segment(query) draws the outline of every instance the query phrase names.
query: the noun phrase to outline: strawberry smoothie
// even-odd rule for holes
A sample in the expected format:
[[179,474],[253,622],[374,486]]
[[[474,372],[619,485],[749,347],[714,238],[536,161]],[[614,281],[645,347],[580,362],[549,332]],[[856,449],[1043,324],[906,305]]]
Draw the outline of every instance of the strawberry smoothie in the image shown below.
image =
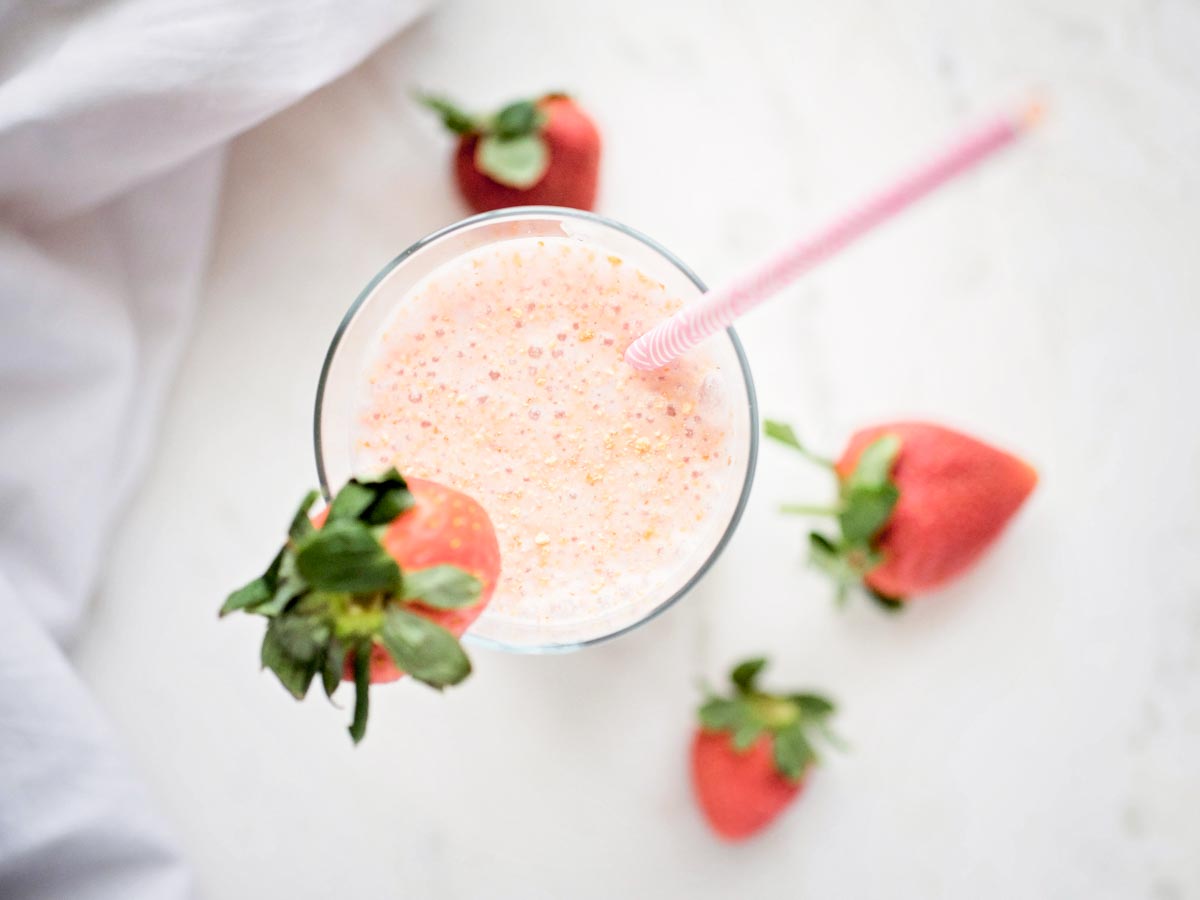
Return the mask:
[[638,372],[621,359],[625,347],[645,329],[676,311],[685,299],[618,250],[592,241],[551,235],[493,241],[446,260],[395,296],[359,352],[357,388],[348,417],[352,471],[370,473],[394,466],[407,475],[439,482],[475,497],[493,520],[501,548],[502,572],[494,597],[472,633],[513,648],[542,649],[574,645],[612,634],[647,617],[689,584],[724,539],[748,481],[749,409],[743,373],[729,347],[700,347],[660,371]]

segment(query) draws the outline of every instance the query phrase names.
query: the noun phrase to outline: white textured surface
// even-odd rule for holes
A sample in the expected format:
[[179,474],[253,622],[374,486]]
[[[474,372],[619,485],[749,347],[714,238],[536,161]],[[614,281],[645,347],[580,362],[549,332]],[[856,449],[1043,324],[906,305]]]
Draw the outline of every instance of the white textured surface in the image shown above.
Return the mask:
[[[1200,895],[1200,583],[1196,567],[1200,448],[1193,390],[1200,385],[1200,253],[1200,7],[1191,2],[782,3],[704,4],[686,15],[650,3],[558,4],[452,2],[357,72],[240,140],[232,155],[211,279],[150,477],[121,534],[79,661],[179,831],[207,897],[835,897],[1187,897]],[[812,443],[834,448],[856,424],[907,413],[955,423],[1015,448],[1040,466],[1044,483],[1007,537],[972,575],[891,621],[861,603],[839,617],[801,558],[802,524],[775,516],[776,502],[819,495],[822,481],[781,450],[765,447],[745,524],[703,587],[674,611],[621,641],[567,657],[521,658],[476,651],[477,675],[444,698],[411,684],[378,691],[369,739],[352,753],[339,712],[318,701],[297,707],[256,666],[257,624],[214,619],[221,596],[267,560],[289,508],[314,477],[309,435],[312,393],[325,345],[347,304],[381,264],[416,237],[461,216],[445,175],[447,144],[407,96],[418,82],[484,103],[560,85],[576,92],[603,123],[608,143],[600,210],[658,237],[713,282],[882,179],[967,122],[1036,83],[1051,89],[1055,115],[1035,139],[829,266],[741,328],[766,414],[794,419]],[[773,681],[824,687],[841,701],[852,753],[831,759],[799,806],[762,839],[735,849],[715,844],[692,809],[683,763],[697,679],[758,650],[776,658]]]

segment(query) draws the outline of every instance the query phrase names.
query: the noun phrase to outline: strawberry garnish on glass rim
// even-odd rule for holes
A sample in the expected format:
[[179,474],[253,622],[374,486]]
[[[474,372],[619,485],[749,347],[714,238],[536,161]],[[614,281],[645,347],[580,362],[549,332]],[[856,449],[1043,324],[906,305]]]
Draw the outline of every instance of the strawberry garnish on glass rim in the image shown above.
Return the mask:
[[[289,527],[288,538],[263,575],[229,595],[219,615],[240,611],[267,618],[261,653],[262,666],[271,670],[294,698],[303,699],[317,676],[330,698],[344,676],[355,683],[355,709],[349,732],[356,744],[364,737],[369,709],[369,684],[398,678],[401,671],[438,690],[461,682],[471,673],[471,664],[457,639],[489,599],[499,572],[498,548],[486,516],[473,500],[441,486],[415,480],[407,481],[394,468],[374,479],[353,478],[336,495],[325,512],[311,519],[309,513],[319,494],[314,490],[304,498]],[[450,523],[467,521],[476,529],[470,534],[483,553],[461,549],[465,538],[452,534]],[[477,561],[477,572],[441,561],[469,558]],[[453,517],[440,506],[452,504],[463,513]],[[415,558],[420,564],[403,565],[405,558]]]
[[820,762],[814,743],[817,736],[838,749],[843,745],[827,724],[836,709],[833,703],[821,694],[803,692],[783,695],[765,692],[757,686],[757,678],[767,663],[762,657],[741,662],[731,672],[733,696],[708,695],[698,714],[700,725],[692,745],[692,777],[698,802],[712,828],[725,839],[742,840],[769,824],[799,793],[810,770]]
[[838,482],[838,500],[830,506],[782,505],[782,513],[834,517],[841,532],[833,536],[815,531],[809,535],[811,561],[836,580],[838,603],[844,603],[850,587],[860,584],[886,611],[899,611],[910,597],[939,587],[971,567],[998,536],[1035,487],[1038,476],[1031,466],[1013,455],[943,426],[924,422],[897,422],[863,429],[853,435],[837,462],[815,455],[802,445],[791,426],[767,419],[764,433],[832,471]]

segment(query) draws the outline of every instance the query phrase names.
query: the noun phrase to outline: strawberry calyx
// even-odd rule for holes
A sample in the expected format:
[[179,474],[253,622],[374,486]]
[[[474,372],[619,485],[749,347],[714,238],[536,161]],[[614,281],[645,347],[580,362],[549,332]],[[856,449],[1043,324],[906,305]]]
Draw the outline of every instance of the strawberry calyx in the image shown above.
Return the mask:
[[452,609],[474,605],[482,595],[482,581],[457,566],[441,565],[405,572],[380,541],[390,524],[413,507],[416,501],[402,476],[394,468],[373,479],[353,478],[334,496],[321,529],[314,525],[309,514],[319,495],[315,490],[304,497],[289,527],[287,540],[263,574],[229,595],[219,612],[222,617],[237,610],[267,618],[260,660],[295,698],[303,700],[317,675],[330,698],[348,665],[354,672],[356,703],[350,734],[356,744],[365,735],[372,647],[382,645],[400,669],[415,679],[439,690],[462,681],[471,673],[471,665],[457,638],[450,631],[418,614],[417,608]]
[[701,726],[705,731],[727,733],[736,752],[745,753],[765,735],[770,737],[775,768],[781,777],[794,784],[800,781],[809,767],[820,762],[812,738],[817,734],[832,746],[841,748],[842,743],[829,728],[828,721],[835,711],[835,705],[823,695],[804,692],[785,695],[771,694],[758,689],[757,678],[768,662],[763,658],[753,658],[742,662],[731,671],[730,678],[734,691],[732,696],[720,696],[709,692],[698,713]]
[[[446,98],[422,93],[417,99],[439,115],[447,129],[460,136],[478,136],[474,156],[475,168],[500,184],[522,190],[530,188],[543,178],[550,165],[550,149],[542,134],[549,117],[539,106],[539,100],[522,99],[506,105],[493,115],[481,116],[468,113]],[[566,98],[563,93],[545,95],[541,100]]]
[[864,583],[864,578],[885,559],[878,547],[878,538],[885,528],[900,497],[900,489],[891,475],[901,448],[901,439],[897,434],[886,433],[878,437],[863,449],[852,472],[845,478],[838,476],[832,461],[814,454],[801,443],[790,425],[767,419],[763,425],[765,434],[833,472],[838,479],[838,499],[832,506],[815,506],[784,504],[780,510],[786,514],[829,516],[836,518],[839,528],[838,533],[832,537],[816,530],[809,534],[810,559],[815,566],[831,576],[837,586],[837,600],[840,606],[845,603],[851,586],[860,586],[887,612],[903,610],[903,598],[886,596]]

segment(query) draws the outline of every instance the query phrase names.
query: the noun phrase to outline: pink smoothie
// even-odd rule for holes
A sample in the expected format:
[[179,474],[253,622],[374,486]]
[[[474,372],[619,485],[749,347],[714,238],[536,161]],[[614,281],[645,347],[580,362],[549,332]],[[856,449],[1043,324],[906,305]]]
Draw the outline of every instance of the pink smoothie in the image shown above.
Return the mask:
[[695,570],[697,551],[713,544],[714,511],[742,486],[730,451],[731,389],[715,360],[700,348],[662,370],[641,374],[622,362],[622,351],[636,336],[680,307],[680,301],[633,265],[593,244],[550,237],[508,240],[465,255],[436,270],[406,294],[369,355],[354,438],[357,470],[370,471],[393,465],[406,474],[439,481],[475,496],[496,525],[502,553],[502,576],[487,615],[538,625],[643,616],[648,605],[663,601]]

